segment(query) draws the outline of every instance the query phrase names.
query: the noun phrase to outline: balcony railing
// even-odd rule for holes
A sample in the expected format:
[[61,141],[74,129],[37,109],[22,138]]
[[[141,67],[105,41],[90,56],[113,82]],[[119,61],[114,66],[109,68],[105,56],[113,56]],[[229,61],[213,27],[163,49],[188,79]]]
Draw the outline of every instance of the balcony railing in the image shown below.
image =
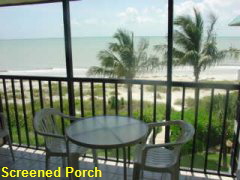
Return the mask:
[[[240,85],[235,84],[202,83],[180,82],[172,82],[172,100],[171,119],[181,119],[193,124],[195,128],[196,132],[192,141],[184,146],[181,161],[181,169],[194,172],[202,172],[208,174],[213,174],[234,177],[237,165],[238,150],[238,139],[240,126],[238,114],[239,110],[238,104],[240,91]],[[147,122],[152,122],[161,121],[165,119],[166,90],[167,82],[163,81],[143,80],[135,80],[92,78],[73,78],[72,82],[74,89],[74,110],[77,116],[83,117],[110,114],[132,116],[140,120]],[[7,116],[10,135],[15,145],[40,149],[43,147],[43,139],[35,134],[33,129],[32,122],[35,112],[45,107],[53,107],[58,108],[63,112],[67,114],[69,113],[68,79],[63,77],[45,77],[23,76],[6,76],[0,75],[1,107]],[[103,159],[121,162],[121,149],[109,150],[101,151],[100,155]],[[154,138],[153,143],[157,143],[163,138],[170,136],[172,141],[178,135],[172,130],[170,134],[162,135],[164,130],[155,129],[154,134]],[[131,163],[133,151],[133,147],[128,147],[128,162]],[[65,125],[62,120],[62,130],[64,131]]]

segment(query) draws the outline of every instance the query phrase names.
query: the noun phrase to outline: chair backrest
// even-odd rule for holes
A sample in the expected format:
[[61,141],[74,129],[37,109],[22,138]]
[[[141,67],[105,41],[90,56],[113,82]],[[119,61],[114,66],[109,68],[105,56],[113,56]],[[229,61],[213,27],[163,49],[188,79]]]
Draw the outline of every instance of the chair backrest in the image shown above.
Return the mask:
[[173,121],[172,125],[178,125],[180,127],[181,131],[179,136],[176,141],[176,146],[174,148],[175,153],[179,154],[181,150],[182,145],[183,145],[192,139],[193,136],[195,132],[194,128],[191,124],[184,122],[186,121],[179,120],[175,120],[177,121]]
[[34,126],[34,130],[39,134],[40,134],[44,136],[51,135],[55,135],[59,136],[59,135],[63,136],[62,127],[61,129],[60,121],[58,121],[62,114],[61,113],[59,110],[52,108],[44,108],[35,114],[33,126]]
[[190,124],[183,121],[175,121],[177,125],[179,125],[181,129],[181,131],[180,135],[177,139],[177,142],[183,144],[187,143],[188,141],[192,139],[193,136],[195,131],[193,126]]

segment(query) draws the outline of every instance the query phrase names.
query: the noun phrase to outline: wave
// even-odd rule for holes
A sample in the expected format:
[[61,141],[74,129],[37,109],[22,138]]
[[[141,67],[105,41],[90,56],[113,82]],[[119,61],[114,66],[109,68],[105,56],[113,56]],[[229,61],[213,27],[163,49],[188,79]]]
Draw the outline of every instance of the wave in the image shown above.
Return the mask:
[[0,73],[3,72],[8,72],[8,70],[3,69],[2,71],[0,68]]
[[[66,69],[64,68],[53,67],[51,68],[36,69],[26,70],[0,70],[0,75],[24,75],[41,76],[66,76]],[[88,69],[89,68],[74,68],[73,70],[75,75],[78,76],[84,77],[87,75],[85,75]]]

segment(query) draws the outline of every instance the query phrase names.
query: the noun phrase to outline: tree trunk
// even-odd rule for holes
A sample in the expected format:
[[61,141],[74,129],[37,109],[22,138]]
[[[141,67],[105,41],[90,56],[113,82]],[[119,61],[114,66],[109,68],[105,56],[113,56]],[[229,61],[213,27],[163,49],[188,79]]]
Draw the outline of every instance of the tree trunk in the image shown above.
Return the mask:
[[[199,73],[200,73],[197,68],[194,68],[195,84],[196,83],[200,82],[199,81]],[[194,95],[195,99],[195,103],[199,95],[199,91],[196,87],[195,89],[195,97]]]
[[200,70],[199,72],[198,68],[194,67],[194,72],[195,82],[198,83],[199,79]]

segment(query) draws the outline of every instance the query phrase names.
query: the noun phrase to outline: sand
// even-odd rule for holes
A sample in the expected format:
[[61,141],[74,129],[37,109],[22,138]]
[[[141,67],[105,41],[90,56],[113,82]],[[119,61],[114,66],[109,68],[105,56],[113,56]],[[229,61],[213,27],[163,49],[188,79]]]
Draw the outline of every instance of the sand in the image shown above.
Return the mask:
[[[238,72],[240,67],[236,66],[217,66],[209,69],[201,73],[200,80],[209,82],[216,81],[231,81],[235,84],[238,79]],[[64,76],[65,70],[63,69],[47,69],[49,70],[26,71],[14,71],[2,72],[2,74],[9,75],[13,74],[18,75],[34,75],[41,76],[45,75]],[[179,67],[177,68],[173,68],[173,81],[182,81],[193,82],[194,78],[191,67]],[[153,72],[146,74],[140,75],[135,79],[154,80],[166,80],[166,69],[164,69],[159,72]],[[176,110],[181,111],[182,92],[182,88],[174,89],[173,87],[172,96],[172,107]],[[144,101],[153,102],[154,96],[153,91],[149,90],[149,86],[144,86],[144,92],[143,99]],[[140,100],[140,96],[141,94],[139,85],[134,85],[132,89],[132,94],[133,100]],[[157,91],[157,103],[166,103],[166,92],[162,91]],[[119,98],[124,98],[126,101],[128,96],[126,86],[119,86]],[[26,103],[30,103],[29,82],[24,81],[25,92],[25,99]],[[185,98],[194,98],[194,90],[189,88],[186,90],[186,94]],[[202,89],[200,91],[200,99],[211,94],[210,90]],[[75,74],[81,75],[85,78],[86,69],[74,69]],[[106,86],[107,99],[112,96],[111,94],[114,90]],[[20,85],[19,81],[15,81],[15,87],[16,91],[20,91]],[[7,88],[10,94],[11,92],[12,86],[10,82],[11,81],[7,81]],[[49,90],[46,85],[48,83],[45,81],[42,83],[44,92]],[[33,81],[33,88],[38,90],[38,81]],[[214,94],[222,94],[227,93],[223,90],[216,90]],[[84,86],[85,91],[90,91],[89,83]],[[53,100],[55,101],[59,100],[59,96],[53,96]],[[85,95],[85,99],[89,98],[89,95]],[[9,98],[9,103],[13,102],[13,100]],[[63,99],[67,98],[67,95],[64,95]],[[44,99],[50,99],[47,95]],[[1,85],[0,89],[2,92],[3,88]],[[18,99],[17,103],[22,103]],[[80,87],[76,86],[76,90]],[[79,98],[77,94],[75,98]]]

